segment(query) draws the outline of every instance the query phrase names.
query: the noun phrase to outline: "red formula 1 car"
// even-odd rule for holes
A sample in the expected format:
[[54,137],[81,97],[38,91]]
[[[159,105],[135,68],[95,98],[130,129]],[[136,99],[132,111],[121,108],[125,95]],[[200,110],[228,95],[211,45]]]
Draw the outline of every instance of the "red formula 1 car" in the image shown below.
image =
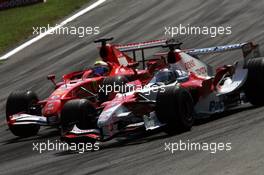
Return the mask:
[[[159,128],[163,128],[168,134],[174,134],[180,131],[190,130],[193,124],[195,118],[207,117],[213,114],[222,112],[246,102],[250,102],[254,105],[264,105],[264,91],[264,84],[263,80],[264,76],[264,58],[259,57],[258,45],[250,43],[245,43],[199,49],[180,50],[178,43],[167,44],[170,49],[167,59],[169,63],[168,67],[157,72],[148,84],[144,85],[139,81],[130,82],[126,85],[127,93],[118,93],[113,100],[103,103],[99,109],[94,108],[86,99],[77,100],[73,100],[66,103],[62,111],[62,140],[68,142],[83,142],[106,141],[120,135],[126,134],[137,129],[152,130]],[[217,68],[215,74],[209,76],[210,66],[197,59],[194,55],[213,53],[235,50],[236,49],[243,49],[244,60],[239,61],[232,65],[227,65]],[[163,52],[158,55],[163,55]]]
[[[93,67],[80,71],[70,73],[63,76],[63,81],[58,83],[55,82],[55,75],[49,75],[48,79],[52,81],[55,86],[55,90],[48,98],[40,101],[35,93],[31,91],[22,92],[20,91],[16,91],[10,94],[7,100],[6,107],[6,119],[10,130],[14,135],[22,137],[32,136],[37,134],[41,126],[45,126],[58,125],[60,122],[61,109],[67,101],[74,99],[87,99],[97,106],[111,97],[109,97],[103,93],[98,94],[99,85],[106,82],[108,83],[115,83],[119,84],[137,79],[139,79],[143,84],[147,82],[155,70],[165,66],[164,61],[155,59],[148,60],[148,68],[140,70],[136,69],[139,63],[135,61],[135,56],[133,59],[124,53],[127,47],[142,46],[147,46],[150,48],[153,46],[158,45],[165,42],[162,40],[143,43],[139,43],[124,45],[115,45],[107,44],[107,41],[114,39],[110,38],[108,39],[99,39],[94,42],[101,42],[102,46],[100,48],[100,55],[103,61],[97,61],[97,64]],[[134,53],[137,49],[133,49]],[[147,61],[144,58],[143,61]]]

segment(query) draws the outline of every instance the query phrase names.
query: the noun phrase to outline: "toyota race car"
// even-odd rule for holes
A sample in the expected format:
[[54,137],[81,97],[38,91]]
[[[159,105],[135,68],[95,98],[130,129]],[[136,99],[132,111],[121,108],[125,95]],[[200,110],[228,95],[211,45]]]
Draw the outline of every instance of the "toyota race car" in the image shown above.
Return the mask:
[[[55,75],[49,75],[48,78],[55,86],[55,91],[47,98],[43,100],[39,100],[37,94],[31,91],[16,91],[11,93],[8,98],[6,104],[6,118],[9,129],[14,135],[22,137],[32,136],[37,134],[41,126],[51,126],[60,124],[60,116],[62,108],[67,101],[75,99],[87,99],[94,104],[93,105],[98,106],[110,97],[103,93],[98,94],[99,85],[105,83],[115,83],[119,84],[139,79],[143,84],[149,81],[154,71],[165,66],[165,62],[159,59],[153,59],[147,60],[143,59],[144,62],[147,61],[148,69],[139,70],[135,68],[140,64],[136,61],[136,57],[132,58],[125,54],[127,47],[142,45],[146,45],[151,47],[164,42],[164,40],[124,45],[116,45],[108,44],[106,43],[114,38],[108,38],[106,39],[99,39],[94,42],[101,42],[100,53],[102,61],[96,61],[100,64],[80,71],[74,72],[67,74],[62,77],[63,81],[58,83],[55,82]],[[136,49],[132,50],[134,54]]]
[[[136,131],[137,129],[152,130],[160,128],[169,134],[173,134],[191,129],[194,120],[200,118],[208,117],[213,114],[222,112],[246,102],[259,106],[264,105],[264,84],[263,80],[264,76],[264,58],[260,57],[258,46],[250,42],[246,43],[236,44],[198,49],[190,49],[180,50],[180,43],[165,43],[171,50],[167,53],[168,66],[156,72],[152,79],[145,85],[137,80],[127,83],[125,88],[126,92],[117,93],[111,101],[107,101],[101,104],[99,108],[95,108],[88,100],[84,99],[70,100],[64,106],[61,113],[62,127],[62,133],[61,140],[65,141],[69,143],[76,142],[85,142],[106,141],[123,134]],[[244,59],[234,63],[233,65],[225,65],[217,68],[214,74],[210,75],[211,70],[210,66],[198,59],[199,55],[230,51],[242,48]],[[163,55],[166,53],[158,53],[158,55]]]

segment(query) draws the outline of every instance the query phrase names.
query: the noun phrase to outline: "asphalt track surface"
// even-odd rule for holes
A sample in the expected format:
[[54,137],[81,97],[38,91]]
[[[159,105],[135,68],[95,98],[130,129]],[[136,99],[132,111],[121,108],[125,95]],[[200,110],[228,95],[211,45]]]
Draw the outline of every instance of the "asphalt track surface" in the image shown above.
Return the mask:
[[[8,131],[6,126],[1,121],[0,133],[0,174],[109,174],[185,174],[189,175],[206,174],[264,174],[264,153],[263,149],[264,137],[264,108],[255,108],[246,104],[240,108],[208,120],[200,121],[193,127],[192,131],[169,137],[162,133],[144,137],[137,137],[131,140],[119,141],[112,141],[101,145],[101,150],[82,154],[64,151],[51,151],[40,154],[32,149],[32,143],[58,139],[56,129],[44,128],[37,137],[25,139],[19,139],[15,137]],[[236,0],[232,1],[181,0],[109,0],[104,4],[69,24],[77,26],[98,26],[102,29],[100,36],[88,36],[81,39],[76,36],[48,36],[13,56],[0,66],[0,92],[1,120],[4,121],[4,107],[7,94],[16,89],[31,89],[37,92],[42,99],[52,91],[52,85],[46,79],[47,73],[55,73],[58,77],[65,73],[90,65],[99,56],[92,41],[95,37],[115,36],[115,42],[127,43],[133,41],[141,41],[155,39],[164,37],[164,26],[176,26],[180,24],[188,24],[204,26],[232,26],[232,35],[211,38],[202,36],[194,36],[182,37],[184,41],[184,47],[202,47],[253,40],[258,43],[263,44],[263,31],[264,27],[263,14],[264,1]],[[164,142],[179,142],[179,140],[194,142],[218,142],[232,142],[232,150],[218,152],[214,155],[208,151],[178,151],[173,154],[164,150]],[[214,66],[234,62],[238,57],[233,54],[225,54],[220,57],[204,59]]]

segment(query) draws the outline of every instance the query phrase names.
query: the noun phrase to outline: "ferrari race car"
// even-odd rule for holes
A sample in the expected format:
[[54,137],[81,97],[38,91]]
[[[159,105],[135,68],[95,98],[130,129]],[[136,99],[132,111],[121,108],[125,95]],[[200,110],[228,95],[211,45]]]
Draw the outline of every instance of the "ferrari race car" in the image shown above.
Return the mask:
[[[37,134],[41,126],[51,126],[60,124],[60,116],[62,108],[67,101],[75,99],[89,99],[95,106],[99,106],[103,102],[111,98],[103,93],[98,94],[99,85],[106,82],[109,83],[115,83],[120,84],[139,79],[143,84],[149,81],[154,71],[165,66],[165,62],[161,60],[153,59],[148,60],[147,69],[141,70],[135,68],[140,64],[136,61],[136,57],[132,58],[125,54],[126,48],[129,46],[146,45],[151,46],[164,41],[155,41],[143,43],[137,43],[125,45],[113,45],[106,43],[114,38],[108,38],[106,39],[100,39],[95,41],[95,43],[101,42],[102,46],[100,48],[101,64],[79,71],[67,74],[62,77],[63,81],[58,83],[55,82],[55,75],[49,75],[48,78],[55,86],[55,91],[47,98],[43,100],[39,100],[37,94],[31,91],[16,91],[11,93],[8,98],[6,104],[6,118],[9,129],[14,135],[22,137],[32,136]],[[136,52],[134,48],[133,53]],[[143,61],[147,61],[144,58]]]
[[[106,141],[119,136],[123,136],[131,131],[134,132],[138,129],[150,130],[154,130],[159,128],[169,134],[173,134],[184,131],[190,130],[195,119],[200,118],[208,117],[213,114],[222,112],[246,102],[259,106],[264,105],[264,84],[263,80],[264,76],[264,58],[260,57],[258,46],[251,43],[244,43],[198,49],[192,49],[180,50],[180,43],[176,43],[166,44],[171,50],[167,53],[168,67],[158,71],[148,83],[144,85],[139,81],[130,82],[126,84],[126,92],[118,93],[113,100],[102,103],[100,107],[96,109],[87,99],[80,99],[68,101],[63,107],[61,116],[62,124],[62,133],[61,140],[68,142],[66,143],[79,142],[85,142]],[[216,69],[216,73],[210,75],[211,70],[210,66],[198,59],[198,55],[236,50],[242,48],[244,59],[231,65],[225,65]],[[159,55],[164,55],[164,53],[159,53]]]

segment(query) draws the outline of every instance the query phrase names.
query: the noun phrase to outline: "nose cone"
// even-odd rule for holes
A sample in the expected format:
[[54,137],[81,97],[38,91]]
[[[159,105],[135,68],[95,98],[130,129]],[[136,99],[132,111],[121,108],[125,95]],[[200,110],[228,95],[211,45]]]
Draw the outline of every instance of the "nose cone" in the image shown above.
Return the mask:
[[43,110],[43,115],[46,116],[58,116],[59,112],[60,113],[62,106],[62,105],[60,100],[55,100],[51,101],[48,101],[44,107]]

